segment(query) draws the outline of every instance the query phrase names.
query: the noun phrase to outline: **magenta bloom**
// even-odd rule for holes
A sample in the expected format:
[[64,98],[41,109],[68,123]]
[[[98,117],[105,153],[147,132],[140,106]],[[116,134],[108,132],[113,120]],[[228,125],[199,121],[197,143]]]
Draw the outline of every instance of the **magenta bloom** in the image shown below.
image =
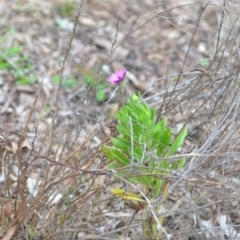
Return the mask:
[[117,85],[121,83],[124,79],[126,74],[126,70],[124,68],[123,70],[119,70],[114,73],[108,77],[108,82],[109,82],[114,85]]

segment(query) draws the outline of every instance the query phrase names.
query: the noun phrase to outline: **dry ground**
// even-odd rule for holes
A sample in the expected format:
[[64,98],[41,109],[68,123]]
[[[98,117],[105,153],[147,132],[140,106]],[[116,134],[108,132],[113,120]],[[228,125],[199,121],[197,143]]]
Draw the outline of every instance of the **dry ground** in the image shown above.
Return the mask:
[[[112,176],[93,174],[92,170],[106,170],[106,160],[101,151],[101,146],[109,141],[107,134],[114,134],[115,124],[112,120],[120,106],[126,102],[126,93],[118,91],[111,97],[114,87],[106,84],[106,78],[113,70],[127,68],[126,85],[130,92],[141,92],[147,103],[158,110],[160,119],[164,114],[168,118],[171,126],[177,132],[186,124],[189,130],[189,134],[182,152],[188,160],[184,171],[174,173],[170,181],[169,195],[161,201],[164,218],[163,226],[173,239],[240,239],[239,228],[239,129],[239,11],[239,1],[174,1],[134,0],[130,1],[106,0],[102,1],[92,0],[84,1],[80,7],[80,1],[67,0],[39,1],[9,1],[1,0],[0,5],[0,121],[0,152],[2,156],[1,206],[2,210],[2,237],[9,239],[14,232],[14,239],[165,239],[167,235],[147,237],[143,234],[142,219],[150,213],[148,208],[134,215],[133,210],[119,199],[114,199],[109,190],[118,183],[114,182]],[[82,168],[91,172],[81,173]],[[58,87],[61,80],[63,87]],[[27,174],[27,179],[21,180]],[[12,49],[14,53],[8,53]]]

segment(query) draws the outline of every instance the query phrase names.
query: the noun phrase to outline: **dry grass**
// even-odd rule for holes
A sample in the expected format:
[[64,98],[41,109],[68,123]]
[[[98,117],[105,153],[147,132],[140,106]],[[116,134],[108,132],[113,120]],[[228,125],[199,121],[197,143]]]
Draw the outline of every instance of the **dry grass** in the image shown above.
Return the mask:
[[[92,30],[90,13],[108,19],[110,13],[106,11],[108,2],[96,3],[94,10],[91,1],[74,5],[74,11],[78,13],[74,19],[74,27],[69,36],[63,35],[68,41],[65,50],[61,52],[61,63],[57,70],[62,82],[69,72],[80,72],[81,77],[87,72],[91,72],[99,87],[104,67],[126,67],[129,71],[127,86],[131,91],[141,91],[146,102],[158,110],[160,120],[165,115],[176,133],[186,124],[189,131],[185,144],[179,155],[185,156],[187,163],[183,170],[174,172],[167,180],[169,187],[168,193],[153,201],[149,200],[145,206],[115,198],[109,190],[113,187],[123,187],[127,182],[119,180],[107,167],[108,161],[101,150],[102,144],[109,144],[109,139],[116,134],[115,119],[109,121],[108,116],[114,116],[117,108],[125,102],[126,96],[118,91],[109,104],[96,103],[91,86],[79,85],[72,91],[65,90],[62,84],[49,90],[43,77],[31,89],[18,87],[10,94],[2,108],[0,139],[1,168],[3,180],[1,184],[1,239],[162,239],[236,239],[240,237],[239,228],[240,221],[239,200],[240,189],[239,176],[239,70],[239,23],[238,2],[226,1],[210,2],[206,1],[194,2],[162,2],[155,4],[151,1],[143,1],[142,5],[125,1],[121,4],[112,2],[112,12],[118,6],[121,14],[113,19],[109,34],[113,40],[110,45],[103,41],[97,41],[97,36]],[[98,71],[92,70],[91,61],[87,61],[88,69],[82,62],[77,70],[73,57],[73,43],[85,30],[91,37],[93,43],[98,47],[96,57],[92,60],[98,67]],[[31,105],[22,113],[20,120],[16,121],[18,115],[10,116],[8,110],[20,91],[32,93]],[[151,226],[158,221],[163,234],[155,233]],[[139,8],[143,13],[135,15],[125,8],[129,5],[132,10]],[[7,90],[2,87],[2,93],[8,93],[14,82],[9,81]],[[198,62],[203,58],[209,59],[205,66],[198,66]],[[173,36],[163,38],[172,31],[169,26],[174,28]],[[56,70],[52,69],[46,73],[46,79]],[[156,41],[156,31],[164,40]],[[136,186],[130,186],[134,191],[142,193]],[[155,216],[164,218],[163,222],[156,220]],[[163,63],[160,69],[156,68],[159,62]],[[112,89],[105,90],[110,97]],[[37,15],[31,19],[39,19],[38,13],[32,12]],[[146,230],[146,218],[150,223]],[[47,20],[47,25],[51,28],[51,23]],[[58,7],[62,5],[56,0]],[[119,47],[124,48],[117,53]]]

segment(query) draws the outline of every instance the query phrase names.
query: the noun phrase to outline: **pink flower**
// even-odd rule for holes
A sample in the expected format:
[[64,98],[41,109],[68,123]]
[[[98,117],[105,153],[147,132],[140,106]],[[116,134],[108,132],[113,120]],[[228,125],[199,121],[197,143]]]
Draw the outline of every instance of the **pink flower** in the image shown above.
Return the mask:
[[114,85],[117,85],[121,83],[124,79],[126,74],[126,70],[124,69],[120,70],[119,70],[114,73],[108,77],[108,82],[109,82]]

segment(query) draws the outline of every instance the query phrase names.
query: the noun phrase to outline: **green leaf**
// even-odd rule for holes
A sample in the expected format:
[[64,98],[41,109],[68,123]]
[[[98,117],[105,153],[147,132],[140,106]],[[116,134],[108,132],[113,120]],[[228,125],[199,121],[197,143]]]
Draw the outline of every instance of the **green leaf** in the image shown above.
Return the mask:
[[155,185],[153,182],[152,186],[153,192],[151,193],[152,197],[153,198],[157,198],[155,197],[159,196],[163,183],[163,180],[161,179],[156,179],[155,181]]
[[76,79],[70,78],[65,80],[64,80],[62,84],[64,88],[71,88],[75,87],[78,83],[79,81]]
[[6,70],[7,69],[10,67],[9,63],[5,62],[0,62],[0,69]]
[[[79,81],[77,79],[71,78],[67,78],[69,79],[64,79],[62,82],[63,89],[64,88],[66,89],[75,87],[78,83]],[[59,75],[54,75],[53,74],[52,79],[55,83],[55,84],[59,85],[61,81],[61,76]]]
[[55,83],[55,84],[59,85],[61,80],[61,79],[60,75],[54,75],[53,74],[52,79]]
[[[141,160],[143,153],[143,148],[142,148],[138,146],[134,146],[133,153],[133,157],[136,163],[137,161],[137,163]],[[129,149],[129,154],[131,154],[131,149]]]
[[[165,172],[165,170],[168,170],[170,169],[170,164],[168,160],[166,158],[165,160],[161,160],[159,164],[158,165],[157,169],[155,170],[161,170],[159,171]],[[169,171],[166,172],[168,173]]]
[[186,160],[187,159],[183,158],[177,161],[178,165],[177,169],[179,170],[182,169],[185,165]]
[[186,127],[182,129],[182,130],[175,139],[172,143],[170,148],[169,149],[167,154],[165,155],[168,157],[172,155],[176,152],[178,148],[182,146],[187,135],[187,129]]
[[160,124],[160,128],[162,129],[166,129],[167,127],[167,118],[165,117],[159,122]]
[[107,155],[109,159],[114,161],[120,166],[118,167],[122,167],[128,165],[130,162],[119,149],[113,147],[107,146],[103,146],[103,152]]
[[109,169],[115,169],[119,167],[115,162],[110,162],[108,165]]
[[62,215],[58,215],[57,220],[57,225],[61,226],[63,223],[63,216]]
[[130,135],[130,133],[128,129],[120,125],[119,125],[115,127],[117,128],[117,129],[120,134],[128,136]]
[[150,137],[151,143],[149,146],[149,150],[152,151],[158,144],[160,140],[161,134],[163,134],[159,131],[156,131],[156,132],[152,134],[152,140]]
[[105,97],[105,92],[104,92],[100,90],[98,91],[97,92],[96,97],[97,101],[101,102],[104,101]]
[[28,231],[29,237],[30,239],[34,239],[35,235],[36,235],[34,231],[34,230],[29,229]]
[[[132,124],[133,137],[135,138],[139,138],[139,136],[143,134],[144,130],[144,129],[137,125],[133,123]],[[130,130],[130,125],[129,128]]]
[[90,84],[94,83],[94,77],[91,75],[86,75],[85,78],[85,82],[90,85]]
[[155,109],[151,109],[151,122],[154,123],[156,119],[156,110]]
[[162,153],[166,150],[170,143],[171,139],[171,129],[169,128],[168,127],[161,137],[161,139],[157,148],[157,156],[161,156]]
[[104,154],[106,154],[109,160],[114,161],[114,157],[112,153],[111,148],[110,146],[104,145],[102,148]]
[[132,178],[128,179],[132,182],[138,184],[143,185],[149,188],[151,188],[152,180],[152,176],[147,176],[148,175],[144,176],[139,176]]
[[126,153],[130,147],[131,149],[131,145],[130,141],[127,140],[122,138],[111,138],[111,143],[112,141],[113,146],[115,146],[115,147],[125,151]]
[[179,162],[175,161],[171,164],[171,170],[177,170],[178,168],[178,163]]
[[138,122],[139,120],[139,115],[135,109],[136,112],[131,112],[134,110],[129,109],[129,115],[131,116],[129,116],[132,120],[133,121]]
[[20,46],[14,46],[16,47],[12,47],[8,49],[6,49],[5,54],[8,56],[19,55],[22,51],[22,47]]
[[126,124],[124,125],[128,126],[128,113],[125,111],[119,111],[117,114],[117,118],[120,122],[120,124]]
[[27,77],[23,77],[16,81],[16,84],[19,85],[23,85],[32,84],[36,82],[36,78],[34,76],[31,76]]
[[209,64],[210,60],[211,59],[205,58],[199,60],[199,64],[201,67],[205,67]]

